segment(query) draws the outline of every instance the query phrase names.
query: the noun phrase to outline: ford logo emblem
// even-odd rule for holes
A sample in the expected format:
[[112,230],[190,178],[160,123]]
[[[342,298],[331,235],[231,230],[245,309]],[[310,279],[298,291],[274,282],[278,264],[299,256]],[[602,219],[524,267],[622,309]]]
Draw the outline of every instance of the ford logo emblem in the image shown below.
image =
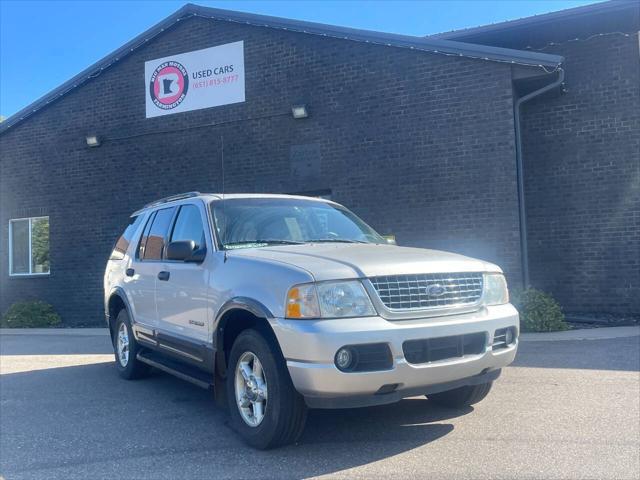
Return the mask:
[[446,292],[446,288],[443,286],[439,284],[434,284],[426,287],[425,291],[428,296],[431,297],[438,297],[444,295]]

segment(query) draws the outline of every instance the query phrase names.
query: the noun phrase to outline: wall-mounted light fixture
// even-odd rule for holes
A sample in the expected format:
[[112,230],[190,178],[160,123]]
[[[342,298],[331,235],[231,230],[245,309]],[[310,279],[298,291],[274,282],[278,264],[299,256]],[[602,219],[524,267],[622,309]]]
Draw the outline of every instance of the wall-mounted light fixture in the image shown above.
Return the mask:
[[292,114],[294,119],[298,119],[307,118],[308,116],[308,111],[306,105],[295,105],[293,106],[292,107]]
[[88,134],[86,137],[86,142],[87,146],[92,147],[97,147],[101,144],[100,140],[98,136],[94,134]]

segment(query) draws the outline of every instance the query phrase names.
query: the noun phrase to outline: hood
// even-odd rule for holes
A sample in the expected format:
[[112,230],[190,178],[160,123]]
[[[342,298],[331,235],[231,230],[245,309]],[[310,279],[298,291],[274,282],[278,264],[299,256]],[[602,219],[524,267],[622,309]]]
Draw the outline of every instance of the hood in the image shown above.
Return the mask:
[[501,272],[500,268],[492,264],[479,260],[452,253],[434,250],[388,245],[331,243],[293,245],[240,249],[228,251],[228,255],[250,258],[265,259],[293,265],[306,270],[318,281],[353,278],[359,278],[386,275],[432,273],[469,272]]

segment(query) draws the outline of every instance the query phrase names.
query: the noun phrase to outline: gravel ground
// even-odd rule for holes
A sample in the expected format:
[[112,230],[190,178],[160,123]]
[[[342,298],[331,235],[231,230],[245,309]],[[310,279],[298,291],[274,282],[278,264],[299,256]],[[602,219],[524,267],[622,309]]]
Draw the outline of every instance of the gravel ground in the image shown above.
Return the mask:
[[407,399],[396,405],[353,410],[311,411],[306,431],[297,445],[263,453],[247,448],[230,429],[226,414],[213,406],[212,394],[159,372],[146,380],[127,382],[117,378],[108,340],[105,336],[0,335],[0,474],[7,479],[196,478],[481,478],[640,478],[640,336],[599,340],[523,341],[515,364],[505,370],[487,399],[473,408],[458,410],[438,407],[422,398]]

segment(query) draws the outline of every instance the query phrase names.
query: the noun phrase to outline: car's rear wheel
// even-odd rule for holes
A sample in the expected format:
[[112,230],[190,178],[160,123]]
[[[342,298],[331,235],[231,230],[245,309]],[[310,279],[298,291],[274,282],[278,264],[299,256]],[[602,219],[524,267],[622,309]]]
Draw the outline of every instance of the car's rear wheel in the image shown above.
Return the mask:
[[492,387],[492,382],[481,384],[461,387],[451,390],[429,395],[426,395],[428,399],[442,406],[454,408],[458,408],[475,404],[484,399],[488,394]]
[[128,313],[124,308],[117,315],[113,343],[116,363],[116,367],[120,376],[126,379],[133,379],[140,378],[148,374],[150,367],[137,359],[140,348],[134,337]]
[[255,448],[266,449],[295,442],[304,429],[307,410],[303,398],[295,389],[289,376],[284,359],[276,346],[257,330],[250,329],[242,332],[235,341],[231,349],[227,372],[227,400],[233,426],[246,442]]

